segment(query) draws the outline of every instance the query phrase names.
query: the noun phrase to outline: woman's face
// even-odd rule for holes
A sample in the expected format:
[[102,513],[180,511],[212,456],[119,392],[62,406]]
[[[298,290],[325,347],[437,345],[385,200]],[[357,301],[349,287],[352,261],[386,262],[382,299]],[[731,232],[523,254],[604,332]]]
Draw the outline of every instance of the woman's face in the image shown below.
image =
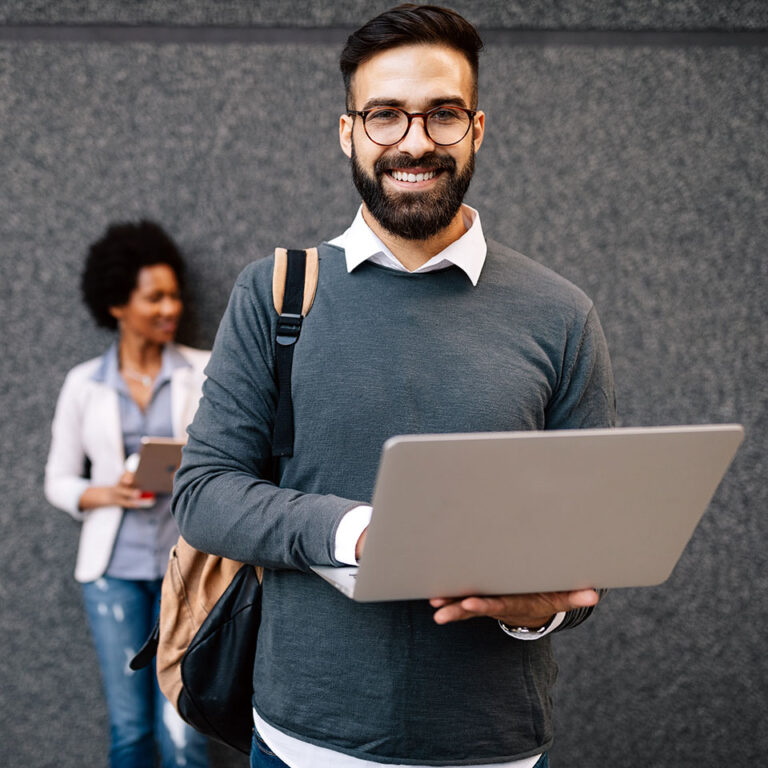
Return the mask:
[[135,287],[125,305],[110,308],[110,312],[119,321],[122,334],[133,334],[146,341],[157,344],[164,344],[174,339],[183,307],[177,277],[172,268],[166,264],[157,264],[141,268],[138,274]]

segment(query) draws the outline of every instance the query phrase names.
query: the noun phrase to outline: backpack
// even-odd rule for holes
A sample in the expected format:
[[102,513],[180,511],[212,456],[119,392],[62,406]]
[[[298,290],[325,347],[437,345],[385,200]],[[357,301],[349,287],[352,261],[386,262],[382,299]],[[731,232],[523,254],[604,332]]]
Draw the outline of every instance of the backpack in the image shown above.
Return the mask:
[[[253,665],[261,613],[261,568],[198,551],[180,537],[171,551],[161,590],[160,613],[151,635],[130,663],[131,670],[148,666],[156,655],[158,686],[184,721],[200,732],[249,755],[253,723],[251,705]],[[312,306],[318,279],[319,260],[317,250],[289,250],[276,248],[273,274],[273,301],[278,318],[275,342],[278,401],[272,443],[272,457],[292,456],[294,430],[291,385],[292,356],[303,320]]]

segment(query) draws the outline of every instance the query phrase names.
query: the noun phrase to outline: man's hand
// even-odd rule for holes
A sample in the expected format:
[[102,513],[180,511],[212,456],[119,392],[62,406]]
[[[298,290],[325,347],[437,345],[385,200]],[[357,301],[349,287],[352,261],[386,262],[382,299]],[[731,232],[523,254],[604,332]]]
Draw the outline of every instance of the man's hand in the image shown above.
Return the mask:
[[433,608],[438,608],[433,617],[436,623],[443,624],[483,616],[500,620],[508,626],[521,626],[535,629],[543,626],[558,612],[596,605],[599,599],[598,593],[591,589],[566,592],[536,593],[529,594],[457,598],[435,598],[429,601]]
[[358,539],[355,549],[355,559],[359,562],[364,548],[367,534],[367,526]]
[[[500,620],[506,625],[515,627],[519,626],[536,629],[545,625],[558,612],[593,606],[599,601],[599,595],[594,589],[584,590],[480,597],[476,596],[461,598],[432,598],[429,603],[437,609],[434,615],[435,623],[442,624],[483,616]],[[358,539],[355,552],[358,562],[364,549],[367,532],[367,527]]]

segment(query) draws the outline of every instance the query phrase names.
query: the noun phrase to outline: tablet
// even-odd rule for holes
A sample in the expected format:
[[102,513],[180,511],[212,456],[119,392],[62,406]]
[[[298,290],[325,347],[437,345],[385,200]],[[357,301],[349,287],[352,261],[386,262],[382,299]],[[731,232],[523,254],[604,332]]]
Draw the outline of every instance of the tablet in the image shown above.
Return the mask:
[[355,600],[368,601],[540,592],[601,587],[653,586],[667,580],[706,509],[744,436],[741,424],[551,431],[397,436],[384,444],[373,499],[373,514],[359,568],[314,567],[314,571]]
[[142,437],[138,465],[135,475],[134,486],[142,491],[156,493],[171,493],[173,489],[173,478],[181,462],[182,448],[186,441],[174,438]]

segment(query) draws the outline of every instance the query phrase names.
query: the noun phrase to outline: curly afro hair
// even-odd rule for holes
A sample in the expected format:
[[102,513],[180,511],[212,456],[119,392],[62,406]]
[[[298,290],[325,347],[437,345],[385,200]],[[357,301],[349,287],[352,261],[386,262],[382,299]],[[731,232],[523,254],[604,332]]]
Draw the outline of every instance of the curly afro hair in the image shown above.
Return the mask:
[[137,223],[128,222],[111,224],[102,237],[90,246],[81,278],[81,290],[83,299],[98,325],[110,329],[117,329],[117,320],[110,314],[109,308],[126,305],[137,284],[138,273],[144,267],[160,264],[168,265],[174,272],[181,287],[183,283],[185,266],[179,249],[169,235],[155,222],[142,220]]

